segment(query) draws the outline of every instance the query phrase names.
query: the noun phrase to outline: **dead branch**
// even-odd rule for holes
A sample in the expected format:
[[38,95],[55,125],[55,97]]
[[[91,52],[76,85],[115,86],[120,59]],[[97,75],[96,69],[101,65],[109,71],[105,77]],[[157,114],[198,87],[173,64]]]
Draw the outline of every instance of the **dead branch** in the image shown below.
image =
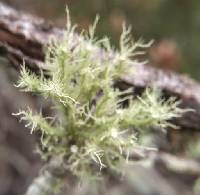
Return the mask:
[[[49,39],[52,37],[60,38],[63,34],[63,29],[57,28],[40,18],[32,16],[22,12],[17,11],[0,3],[0,55],[8,58],[12,64],[18,69],[22,63],[22,60],[25,60],[27,66],[29,67],[36,72],[44,59],[43,46],[48,43]],[[120,88],[134,87],[136,93],[140,92],[149,85],[154,85],[162,89],[166,97],[171,96],[175,96],[182,101],[181,107],[186,108],[191,108],[195,110],[195,112],[191,112],[184,114],[184,116],[172,122],[184,129],[200,130],[200,87],[199,83],[185,76],[170,72],[160,70],[147,65],[139,65],[135,67],[137,74],[131,77],[126,76],[122,77],[120,81],[117,82],[117,86]]]

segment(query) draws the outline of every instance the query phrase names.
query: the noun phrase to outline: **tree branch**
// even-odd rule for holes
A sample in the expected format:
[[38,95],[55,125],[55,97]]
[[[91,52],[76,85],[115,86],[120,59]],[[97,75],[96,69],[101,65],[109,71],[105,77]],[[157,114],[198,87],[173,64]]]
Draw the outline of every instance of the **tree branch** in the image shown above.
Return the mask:
[[[44,59],[43,46],[48,43],[49,39],[52,37],[59,38],[63,36],[63,29],[57,28],[40,18],[29,15],[15,10],[0,3],[0,55],[7,57],[14,66],[19,69],[23,59],[32,70],[37,71]],[[145,88],[151,85],[154,85],[162,89],[166,97],[171,96],[177,96],[182,102],[181,107],[186,108],[191,108],[195,110],[195,112],[189,112],[185,114],[180,118],[172,122],[184,129],[200,130],[200,85],[195,81],[185,76],[170,72],[163,71],[152,67],[148,65],[139,65],[135,67],[136,74],[131,77],[125,76],[121,78],[121,80],[116,83],[117,87],[124,89],[131,86],[134,87],[136,93],[140,92]]]

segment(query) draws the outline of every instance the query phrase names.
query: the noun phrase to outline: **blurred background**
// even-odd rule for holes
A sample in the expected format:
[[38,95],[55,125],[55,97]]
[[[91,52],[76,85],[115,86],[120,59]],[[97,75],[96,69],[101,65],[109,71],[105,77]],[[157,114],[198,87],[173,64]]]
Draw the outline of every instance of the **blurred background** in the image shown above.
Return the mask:
[[136,39],[141,37],[147,41],[152,39],[156,41],[150,52],[150,58],[153,62],[154,65],[167,69],[173,69],[173,70],[188,74],[197,79],[200,79],[200,27],[200,1],[196,0],[113,0],[35,0],[0,0],[18,9],[25,10],[29,12],[45,18],[60,26],[64,26],[65,22],[65,6],[67,3],[71,11],[72,18],[74,23],[78,23],[81,28],[87,28],[93,21],[97,13],[101,16],[101,19],[97,29],[97,33],[100,37],[104,35],[110,36],[113,44],[117,45],[117,41],[120,35],[122,23],[125,21],[132,26],[133,32],[133,37]]
[[[102,17],[97,29],[97,35],[100,37],[107,35],[111,38],[111,42],[117,47],[119,37],[121,33],[122,25],[123,21],[132,26],[133,37],[137,39],[142,37],[145,41],[155,40],[154,45],[148,50],[149,60],[154,66],[187,74],[200,81],[200,0],[0,0],[8,5],[20,10],[43,17],[54,24],[60,27],[64,27],[66,20],[65,7],[67,3],[70,9],[73,23],[77,23],[80,27],[80,29],[85,28],[92,24],[97,13]],[[38,111],[41,107],[48,108],[48,102],[44,102],[40,97],[33,96],[19,92],[13,85],[17,81],[18,74],[13,68],[5,64],[8,63],[5,59],[0,59],[0,154],[0,195],[21,195],[32,180],[37,174],[42,164],[38,156],[34,153],[35,143],[34,136],[30,135],[28,130],[24,128],[24,124],[19,124],[18,119],[10,114],[28,106]],[[187,138],[177,133],[172,144],[173,149],[176,148],[180,140]],[[192,134],[189,131],[188,137]]]

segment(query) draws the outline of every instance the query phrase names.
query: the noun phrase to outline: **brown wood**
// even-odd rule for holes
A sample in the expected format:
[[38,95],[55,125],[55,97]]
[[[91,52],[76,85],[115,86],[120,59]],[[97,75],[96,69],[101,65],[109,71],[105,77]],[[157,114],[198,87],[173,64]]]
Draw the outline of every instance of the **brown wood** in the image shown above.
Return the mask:
[[[43,46],[48,43],[49,39],[52,37],[60,38],[63,34],[63,29],[57,28],[40,18],[29,15],[15,10],[0,3],[0,55],[7,57],[16,68],[19,68],[22,61],[24,59],[30,68],[36,71],[44,59]],[[125,76],[119,81],[117,83],[118,87],[122,88],[126,88],[131,86],[134,87],[136,92],[139,92],[148,86],[153,85],[157,86],[162,89],[167,97],[170,96],[177,96],[182,102],[181,107],[186,108],[191,108],[195,110],[195,112],[191,112],[184,114],[184,116],[173,122],[183,129],[200,130],[200,84],[189,77],[177,74],[172,72],[160,70],[152,67],[149,65],[139,65],[135,67],[137,74],[131,77]]]

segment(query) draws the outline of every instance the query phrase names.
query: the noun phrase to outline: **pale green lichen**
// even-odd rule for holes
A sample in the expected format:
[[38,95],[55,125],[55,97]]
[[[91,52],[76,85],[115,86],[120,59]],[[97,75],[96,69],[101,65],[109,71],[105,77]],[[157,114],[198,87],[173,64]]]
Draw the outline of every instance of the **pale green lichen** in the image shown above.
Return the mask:
[[[134,68],[134,63],[140,63],[135,58],[136,55],[141,54],[140,50],[149,46],[149,44],[145,44],[140,40],[137,42],[132,42],[130,35],[130,28],[127,29],[124,24],[118,51],[114,50],[111,46],[108,37],[97,40],[94,35],[97,19],[92,27],[90,27],[88,32],[83,31],[78,37],[75,31],[75,26],[71,25],[69,14],[64,39],[57,41],[53,40],[47,47],[46,58],[44,63],[46,78],[42,70],[39,77],[23,66],[20,78],[17,86],[23,90],[38,93],[47,98],[51,98],[55,102],[56,108],[56,114],[55,118],[45,118],[40,114],[33,114],[31,110],[21,111],[18,113],[31,129],[31,132],[37,131],[41,131],[42,157],[49,158],[58,156],[62,157],[64,167],[71,171],[75,175],[79,177],[88,176],[101,176],[100,170],[108,168],[116,170],[119,162],[128,160],[125,154],[128,154],[129,149],[137,145],[137,141],[141,131],[146,132],[152,127],[158,127],[165,128],[170,125],[167,121],[172,118],[180,116],[182,112],[177,106],[178,103],[173,99],[166,101],[162,100],[157,90],[153,90],[147,89],[142,96],[134,99],[130,94],[131,90],[121,91],[113,87],[114,81],[122,75],[131,72]],[[120,102],[128,101],[128,106],[124,108]]]

